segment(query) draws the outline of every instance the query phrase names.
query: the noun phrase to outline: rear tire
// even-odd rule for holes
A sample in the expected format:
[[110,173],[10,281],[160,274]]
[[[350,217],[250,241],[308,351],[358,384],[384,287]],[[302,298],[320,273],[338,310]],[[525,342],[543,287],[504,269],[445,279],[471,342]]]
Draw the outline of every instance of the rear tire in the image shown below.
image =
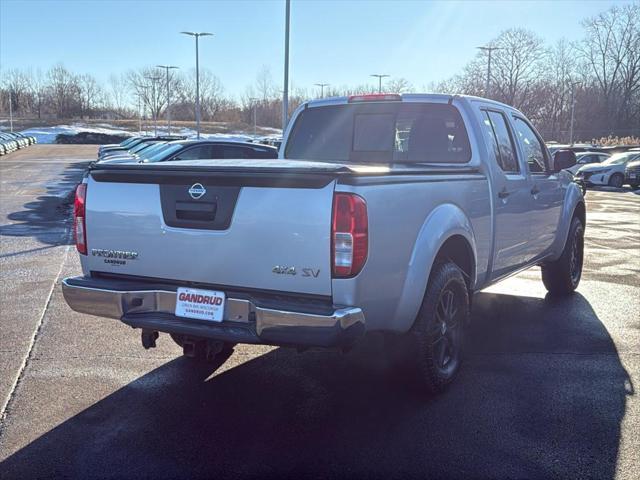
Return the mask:
[[415,323],[399,344],[402,366],[409,374],[413,385],[418,385],[419,389],[432,393],[443,392],[454,380],[459,371],[462,362],[464,339],[463,333],[469,317],[469,295],[463,272],[452,261],[435,265],[429,280],[426,293]]
[[584,228],[581,221],[578,217],[573,217],[565,246],[561,255],[556,261],[544,263],[541,267],[543,283],[550,294],[555,295],[568,295],[574,292],[578,286],[581,278],[584,255]]
[[620,188],[623,186],[624,181],[624,177],[622,174],[618,173],[614,173],[610,178],[608,184],[608,185],[613,187]]

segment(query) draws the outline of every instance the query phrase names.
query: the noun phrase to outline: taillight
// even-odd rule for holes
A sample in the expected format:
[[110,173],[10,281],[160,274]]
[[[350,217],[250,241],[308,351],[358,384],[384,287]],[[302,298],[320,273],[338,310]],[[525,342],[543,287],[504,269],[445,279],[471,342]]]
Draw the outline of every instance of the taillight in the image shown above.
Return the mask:
[[87,254],[85,211],[87,184],[82,183],[77,186],[74,204],[74,233],[76,245],[78,252],[85,255]]
[[333,276],[338,278],[353,277],[361,271],[366,261],[368,253],[368,221],[366,203],[362,197],[351,193],[335,193],[333,201],[332,236],[332,266]]

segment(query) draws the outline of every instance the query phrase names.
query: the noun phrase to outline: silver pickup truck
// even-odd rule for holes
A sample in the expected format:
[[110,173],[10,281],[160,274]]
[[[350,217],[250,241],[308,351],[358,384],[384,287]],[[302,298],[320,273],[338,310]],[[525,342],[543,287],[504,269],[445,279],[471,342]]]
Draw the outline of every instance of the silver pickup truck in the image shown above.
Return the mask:
[[64,298],[75,311],[116,319],[141,330],[144,348],[153,347],[159,331],[169,333],[187,355],[209,359],[238,343],[347,348],[367,332],[385,332],[393,354],[425,389],[439,392],[453,380],[461,364],[463,340],[473,293],[531,266],[541,265],[543,282],[551,294],[570,294],[581,280],[585,207],[581,192],[564,170],[576,162],[572,152],[558,152],[552,159],[541,138],[522,113],[506,105],[479,98],[462,96],[381,94],[327,99],[305,103],[295,112],[286,131],[278,160],[209,160],[93,166],[75,194],[75,235],[84,275],[63,280]]

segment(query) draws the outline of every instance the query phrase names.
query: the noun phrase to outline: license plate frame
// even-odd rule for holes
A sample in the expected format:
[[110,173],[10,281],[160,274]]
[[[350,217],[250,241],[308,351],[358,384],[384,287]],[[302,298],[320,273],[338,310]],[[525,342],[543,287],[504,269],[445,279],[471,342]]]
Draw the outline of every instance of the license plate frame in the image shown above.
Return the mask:
[[175,313],[178,317],[219,323],[223,321],[226,298],[226,292],[182,287],[177,289]]

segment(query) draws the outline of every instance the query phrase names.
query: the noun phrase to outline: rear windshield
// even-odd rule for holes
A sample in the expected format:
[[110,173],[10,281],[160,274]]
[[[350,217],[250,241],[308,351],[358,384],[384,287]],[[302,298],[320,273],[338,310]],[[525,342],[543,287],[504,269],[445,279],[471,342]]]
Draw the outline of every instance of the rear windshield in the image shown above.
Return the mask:
[[471,157],[469,141],[463,121],[457,109],[449,104],[407,103],[390,103],[352,104],[308,108],[299,115],[289,137],[285,153],[285,158],[335,162],[391,163],[398,162],[423,163],[467,163]]

